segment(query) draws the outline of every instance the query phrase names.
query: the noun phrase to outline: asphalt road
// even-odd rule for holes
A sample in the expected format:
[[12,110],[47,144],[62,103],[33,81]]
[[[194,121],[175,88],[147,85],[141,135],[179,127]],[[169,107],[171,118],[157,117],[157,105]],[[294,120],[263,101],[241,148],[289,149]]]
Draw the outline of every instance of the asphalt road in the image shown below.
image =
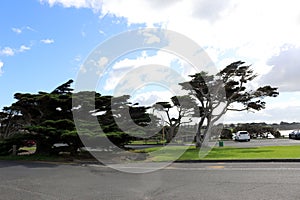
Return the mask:
[[183,200],[181,199],[190,200],[233,200],[237,199],[250,200],[268,200],[272,199],[277,200],[300,200],[300,163],[188,163],[175,163],[162,170],[143,174],[133,174],[121,172],[101,165],[72,165],[20,162],[14,162],[0,161],[0,200],[34,200],[41,199],[50,200],[54,199],[61,200],[81,199],[90,200],[113,200],[117,199],[140,200]]
[[268,146],[283,146],[296,145],[300,145],[300,140],[286,139],[252,139],[248,142],[242,142],[230,140],[231,141],[224,141],[224,146],[242,147],[251,147]]

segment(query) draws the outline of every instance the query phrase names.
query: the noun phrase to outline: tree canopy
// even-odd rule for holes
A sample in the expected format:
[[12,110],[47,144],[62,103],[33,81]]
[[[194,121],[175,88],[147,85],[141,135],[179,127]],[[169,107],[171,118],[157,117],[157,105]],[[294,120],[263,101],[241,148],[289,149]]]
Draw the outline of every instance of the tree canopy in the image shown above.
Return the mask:
[[[266,103],[264,100],[265,97],[277,97],[279,94],[278,89],[270,86],[263,86],[255,89],[246,84],[257,78],[257,76],[249,65],[244,65],[246,62],[238,61],[227,66],[216,75],[210,75],[205,72],[197,73],[190,76],[192,80],[180,84],[184,90],[188,90],[190,95],[196,98],[198,101],[200,113],[200,118],[196,135],[196,146],[201,147],[203,140],[211,130],[216,122],[228,111],[258,111],[265,108]],[[204,126],[207,128],[202,132]]]
[[[76,153],[78,149],[83,146],[80,137],[89,138],[88,145],[100,146],[105,136],[115,145],[122,148],[132,140],[150,138],[161,133],[167,124],[166,138],[167,142],[171,142],[180,126],[192,122],[197,122],[197,130],[195,134],[196,146],[200,148],[204,141],[213,131],[219,119],[228,111],[259,111],[266,107],[265,97],[278,97],[278,89],[268,85],[255,88],[249,84],[257,77],[250,66],[241,61],[237,61],[227,66],[215,75],[202,72],[190,75],[191,80],[178,84],[189,93],[183,96],[177,95],[166,101],[157,102],[152,106],[144,106],[130,101],[130,96],[126,94],[119,96],[102,95],[95,91],[83,91],[74,93],[71,85],[74,80],[69,80],[56,88],[50,93],[40,91],[36,94],[24,93],[16,93],[14,97],[16,102],[0,111],[0,138],[11,138],[17,135],[18,139],[23,138],[35,140],[37,145],[36,153],[43,154],[48,154],[60,152],[53,146],[57,143],[68,144],[70,153]],[[79,116],[80,130],[75,127],[74,115]],[[159,115],[150,112],[151,110],[160,113]],[[159,125],[159,119],[165,122]],[[6,151],[10,145],[6,145]]]

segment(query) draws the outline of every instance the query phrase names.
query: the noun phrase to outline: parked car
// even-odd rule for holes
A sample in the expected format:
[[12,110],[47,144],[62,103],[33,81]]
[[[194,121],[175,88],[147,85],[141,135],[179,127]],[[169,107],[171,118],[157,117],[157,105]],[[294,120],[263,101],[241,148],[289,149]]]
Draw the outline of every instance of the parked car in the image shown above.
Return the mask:
[[237,141],[250,141],[250,134],[246,131],[239,131],[235,134],[235,138],[233,138]]
[[24,146],[31,147],[37,144],[36,143],[34,140],[25,140],[24,142]]
[[298,130],[294,130],[293,132],[289,133],[289,139],[300,139],[300,131]]

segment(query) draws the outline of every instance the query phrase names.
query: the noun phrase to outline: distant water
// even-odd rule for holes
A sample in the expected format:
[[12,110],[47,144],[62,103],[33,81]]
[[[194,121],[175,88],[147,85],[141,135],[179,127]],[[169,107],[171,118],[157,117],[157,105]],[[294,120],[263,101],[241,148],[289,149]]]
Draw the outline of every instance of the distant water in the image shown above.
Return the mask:
[[280,136],[289,137],[289,133],[290,133],[295,130],[279,130],[280,134],[282,135]]

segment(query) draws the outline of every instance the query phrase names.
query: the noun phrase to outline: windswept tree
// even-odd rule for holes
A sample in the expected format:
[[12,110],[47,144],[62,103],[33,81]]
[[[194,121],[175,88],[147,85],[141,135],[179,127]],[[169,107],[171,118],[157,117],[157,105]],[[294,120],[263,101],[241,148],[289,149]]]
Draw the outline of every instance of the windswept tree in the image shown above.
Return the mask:
[[193,118],[197,109],[195,101],[196,100],[190,97],[192,96],[186,95],[184,96],[175,96],[171,98],[171,102],[158,102],[153,105],[153,107],[156,111],[164,113],[166,117],[162,116],[161,116],[166,124],[168,125],[168,129],[166,131],[166,139],[167,143],[171,142],[171,140],[175,137],[177,129],[178,129],[180,125],[185,124],[192,122],[192,118]]
[[70,86],[73,81],[69,79],[69,81],[56,88],[53,92],[49,93],[45,92],[39,92],[38,94],[22,93],[16,93],[15,96],[16,102],[11,105],[11,109],[18,111],[26,123],[23,128],[27,130],[28,134],[24,134],[24,138],[32,139],[36,141],[37,146],[36,151],[37,154],[50,154],[55,152],[54,143],[68,143],[72,152],[76,152],[76,149],[81,145],[76,133],[72,113],[72,90]]
[[251,88],[248,83],[254,80],[257,76],[249,65],[244,65],[245,63],[241,61],[237,61],[232,63],[215,75],[211,75],[205,72],[197,73],[189,77],[193,78],[188,82],[180,83],[183,89],[188,90],[190,95],[197,99],[199,106],[199,113],[200,119],[198,123],[198,128],[196,134],[196,147],[201,147],[204,139],[214,126],[217,121],[228,111],[258,111],[264,109],[266,104],[264,100],[265,97],[275,97],[279,95],[277,88],[269,86],[263,86],[256,89]]

